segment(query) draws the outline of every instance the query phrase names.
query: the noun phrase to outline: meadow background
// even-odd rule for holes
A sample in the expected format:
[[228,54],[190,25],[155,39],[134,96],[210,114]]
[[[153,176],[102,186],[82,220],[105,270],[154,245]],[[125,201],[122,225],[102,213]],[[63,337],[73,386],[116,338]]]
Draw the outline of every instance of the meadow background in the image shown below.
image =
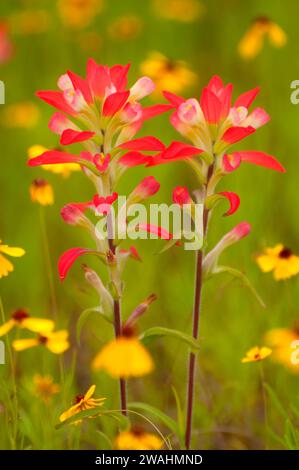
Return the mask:
[[[276,156],[287,169],[285,176],[247,164],[226,178],[222,189],[236,191],[241,197],[240,211],[228,218],[221,217],[223,206],[216,211],[211,223],[209,245],[213,246],[220,236],[244,219],[252,223],[252,234],[225,253],[222,261],[245,272],[267,304],[264,310],[240,283],[224,275],[209,282],[204,289],[200,334],[202,348],[198,356],[194,448],[215,449],[298,448],[299,384],[297,375],[269,358],[263,364],[265,379],[274,393],[266,395],[269,430],[265,430],[262,394],[258,364],[242,365],[241,359],[250,347],[263,343],[264,334],[271,328],[292,326],[298,319],[298,276],[286,282],[275,282],[272,276],[260,273],[254,256],[264,248],[280,242],[299,253],[298,184],[299,108],[290,103],[290,82],[299,78],[298,58],[298,2],[222,0],[200,1],[201,14],[190,22],[164,18],[154,9],[152,1],[123,0],[103,0],[103,6],[85,27],[73,28],[63,22],[55,0],[7,0],[0,3],[0,19],[9,23],[15,52],[9,61],[0,65],[0,78],[6,85],[6,103],[0,109],[1,167],[0,199],[1,203],[0,238],[9,245],[23,247],[27,252],[23,258],[14,260],[15,272],[0,281],[0,289],[6,317],[19,308],[27,308],[32,315],[51,318],[53,314],[48,266],[41,223],[41,212],[45,220],[57,306],[57,325],[71,330],[72,347],[64,356],[64,384],[62,384],[57,358],[45,350],[29,350],[15,355],[20,414],[18,448],[105,448],[107,441],[96,429],[102,429],[112,440],[116,432],[116,424],[106,419],[85,423],[81,441],[78,429],[53,429],[60,413],[69,406],[75,394],[86,391],[91,383],[97,384],[97,395],[107,397],[107,407],[118,408],[118,383],[104,373],[90,372],[90,360],[113,333],[101,319],[93,317],[84,328],[80,345],[76,344],[75,331],[76,321],[83,309],[96,305],[96,296],[85,283],[78,262],[62,285],[59,280],[56,266],[60,253],[73,246],[88,246],[89,242],[84,233],[64,224],[60,216],[60,208],[68,202],[89,200],[93,194],[88,182],[78,171],[66,179],[42,169],[27,168],[27,148],[36,143],[50,148],[57,145],[58,138],[48,130],[47,124],[53,110],[34,96],[36,89],[55,89],[58,76],[68,69],[84,75],[87,58],[92,57],[98,62],[111,65],[131,63],[130,84],[140,75],[140,65],[152,51],[157,51],[174,60],[183,60],[197,76],[197,82],[179,94],[198,97],[201,89],[214,73],[234,84],[234,96],[257,86],[262,87],[256,103],[272,116],[268,125],[242,143],[242,148],[262,150]],[[164,244],[159,241],[136,242],[143,263],[131,262],[126,269],[123,314],[126,318],[137,304],[153,292],[159,298],[140,322],[140,329],[158,325],[191,332],[194,255],[177,247],[157,256],[158,251]],[[141,401],[156,406],[175,418],[176,406],[171,386],[175,388],[183,405],[185,398],[187,347],[172,339],[162,338],[148,345],[157,366],[151,376],[129,381],[129,400]],[[178,162],[152,169],[136,168],[127,172],[119,187],[119,193],[133,189],[142,177],[153,174],[162,186],[152,202],[170,202],[173,187],[186,184],[192,190],[195,184],[185,163]],[[246,61],[238,53],[238,43],[254,18],[265,15],[281,26],[289,37],[285,48],[277,49],[267,44],[256,58]],[[0,365],[0,449],[11,448],[7,430],[10,425],[5,412],[12,388],[8,366]],[[32,393],[32,379],[35,373],[50,373],[63,391],[47,406]],[[54,188],[55,205],[42,208],[30,201],[29,188],[33,178],[46,178]],[[140,135],[154,134],[167,144],[179,137],[169,124],[167,114],[145,123]],[[34,123],[18,126],[6,113],[8,106],[29,101],[37,108]],[[36,22],[24,32],[16,19],[21,12],[43,10],[46,18],[44,30],[35,32]],[[126,38],[111,27],[118,19],[132,15],[140,21],[138,32]],[[157,417],[149,416],[164,434],[168,432]],[[160,95],[156,101],[165,101]]]

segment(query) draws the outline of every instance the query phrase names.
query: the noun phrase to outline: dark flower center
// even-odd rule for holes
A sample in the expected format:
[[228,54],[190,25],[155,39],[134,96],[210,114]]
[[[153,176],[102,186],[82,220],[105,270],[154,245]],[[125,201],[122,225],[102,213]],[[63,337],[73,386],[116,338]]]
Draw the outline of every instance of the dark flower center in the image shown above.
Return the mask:
[[292,251],[288,248],[284,248],[280,251],[279,256],[280,258],[287,259],[291,257],[292,253]]
[[266,25],[270,23],[269,17],[268,19],[266,16],[259,16],[261,17],[257,17],[254,21],[254,23],[259,23],[263,25]]
[[40,344],[45,344],[48,340],[48,338],[44,336],[40,335],[39,335],[38,339],[39,339]]
[[29,315],[25,310],[19,309],[12,314],[12,318],[16,321],[20,323],[25,319],[29,317]]
[[75,398],[74,403],[76,404],[80,403],[80,401],[84,399],[84,395],[77,395]]
[[43,179],[39,178],[40,179],[35,179],[33,182],[34,186],[37,187],[43,187],[47,186],[47,182]]

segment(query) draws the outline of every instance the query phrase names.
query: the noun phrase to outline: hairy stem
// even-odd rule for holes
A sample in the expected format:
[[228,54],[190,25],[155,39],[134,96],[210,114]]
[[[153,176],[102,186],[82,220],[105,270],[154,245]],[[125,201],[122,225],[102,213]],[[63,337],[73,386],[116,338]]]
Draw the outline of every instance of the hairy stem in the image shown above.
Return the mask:
[[[192,352],[190,352],[189,358],[187,392],[187,406],[186,421],[185,444],[187,450],[190,449],[192,433],[193,404],[194,400],[194,387],[196,367],[196,355]],[[202,283],[202,273],[203,253],[202,249],[196,252],[195,284],[193,318],[193,325],[192,334],[194,339],[198,339],[199,333],[199,324],[201,309]],[[203,217],[203,233],[204,241],[206,236],[209,212],[206,208],[204,208]],[[213,165],[211,165],[208,170],[207,185],[213,173]]]

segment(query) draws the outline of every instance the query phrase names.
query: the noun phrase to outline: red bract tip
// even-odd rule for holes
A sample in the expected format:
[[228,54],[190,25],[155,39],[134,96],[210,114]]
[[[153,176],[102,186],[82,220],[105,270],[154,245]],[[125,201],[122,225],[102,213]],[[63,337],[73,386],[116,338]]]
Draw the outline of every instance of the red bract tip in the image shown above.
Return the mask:
[[239,207],[240,203],[240,199],[238,195],[236,193],[232,192],[220,192],[219,194],[223,196],[229,201],[230,206],[229,210],[223,215],[227,216],[231,215],[236,212]]
[[141,199],[145,199],[157,193],[160,188],[160,183],[152,176],[148,176],[142,180],[134,190],[134,194],[138,195]]
[[69,270],[78,257],[84,254],[91,252],[93,250],[82,248],[77,248],[79,247],[75,248],[72,248],[63,253],[60,258],[58,263],[58,267],[59,275],[62,282],[65,278]]
[[173,191],[173,202],[180,205],[181,206],[185,204],[190,204],[192,203],[192,199],[191,198],[188,190],[187,187],[177,186]]

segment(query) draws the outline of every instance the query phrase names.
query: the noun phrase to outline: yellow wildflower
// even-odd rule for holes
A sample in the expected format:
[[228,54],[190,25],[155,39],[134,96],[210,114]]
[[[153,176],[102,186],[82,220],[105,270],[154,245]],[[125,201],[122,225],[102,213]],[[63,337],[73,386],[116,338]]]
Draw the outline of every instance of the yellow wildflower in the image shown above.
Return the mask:
[[97,355],[93,360],[92,367],[96,370],[104,369],[107,372],[113,377],[118,378],[137,377],[145,375],[151,372],[154,367],[152,359],[148,352],[138,339],[137,337],[129,335],[127,336],[121,336],[109,342]]
[[132,430],[122,432],[116,437],[114,445],[116,450],[160,450],[163,446],[163,440],[158,436],[154,434],[146,432],[136,427],[131,429]]
[[103,4],[103,0],[58,0],[58,10],[61,18],[65,26],[76,29],[84,28],[89,25],[97,14],[102,10]]
[[1,117],[2,124],[7,127],[14,128],[29,128],[34,127],[37,123],[39,119],[40,114],[38,108],[34,103],[28,102],[22,102],[6,106],[3,111]]
[[275,280],[280,280],[287,279],[299,273],[299,256],[293,254],[291,250],[285,247],[281,244],[277,244],[274,248],[265,248],[264,253],[258,256],[256,260],[260,268],[264,272],[268,272],[273,271],[273,275]]
[[255,20],[250,27],[241,40],[238,47],[240,56],[246,59],[252,59],[258,55],[261,51],[264,45],[265,38],[267,37],[272,45],[279,48],[284,46],[287,42],[287,38],[286,34],[280,26],[273,22],[269,19],[265,17],[260,17]]
[[31,200],[38,203],[42,205],[52,205],[54,202],[54,196],[52,187],[46,180],[42,179],[35,179],[30,186],[29,190],[30,192]]
[[257,362],[261,361],[267,357],[272,354],[272,350],[269,348],[265,346],[261,347],[256,346],[247,351],[246,355],[242,360],[241,362],[244,363],[253,362]]
[[143,25],[142,21],[138,16],[134,15],[123,16],[118,18],[111,23],[108,29],[109,34],[113,39],[120,40],[128,40],[136,38],[140,33],[142,29]]
[[292,353],[295,351],[292,345],[294,341],[299,341],[299,329],[296,325],[292,328],[276,328],[269,331],[267,333],[265,336],[265,341],[273,350],[273,360],[289,368],[294,372],[299,372],[299,365],[295,364],[291,361]]
[[8,333],[11,329],[15,327],[20,328],[24,328],[37,333],[47,332],[51,332],[54,328],[54,323],[52,320],[40,318],[32,317],[28,314],[26,310],[22,309],[19,309],[12,314],[11,319],[7,321],[7,322],[0,326],[0,337]]
[[33,378],[34,388],[34,394],[39,398],[45,402],[47,405],[51,402],[53,395],[54,395],[60,392],[61,388],[59,384],[54,383],[54,382],[53,378],[49,375],[41,376],[40,374],[36,374]]
[[[80,395],[76,396],[74,401],[74,405],[69,408],[68,410],[61,414],[59,420],[63,422],[82,411],[97,408],[102,406],[106,398],[92,398],[94,394],[96,387],[95,385],[92,385],[84,395]],[[79,420],[74,423],[78,424],[83,420]]]
[[153,3],[154,12],[160,17],[171,20],[175,20],[188,23],[188,22],[192,22],[201,17],[205,9],[202,3],[197,0],[154,0]]
[[7,276],[8,274],[14,270],[13,264],[4,256],[1,254],[3,254],[14,257],[20,257],[24,255],[25,254],[25,250],[21,248],[15,247],[10,247],[7,245],[2,245],[0,239],[0,278]]
[[160,53],[158,52],[152,52],[145,61],[142,62],[140,67],[142,74],[150,77],[155,82],[157,91],[167,90],[174,93],[180,93],[187,88],[193,85],[196,81],[197,77],[195,73],[191,71],[183,61],[177,61],[169,59]]
[[54,354],[61,354],[67,350],[70,346],[68,339],[68,331],[64,330],[53,332],[46,332],[44,331],[35,338],[30,338],[14,340],[12,344],[13,348],[17,351],[21,351],[40,345],[44,346]]

